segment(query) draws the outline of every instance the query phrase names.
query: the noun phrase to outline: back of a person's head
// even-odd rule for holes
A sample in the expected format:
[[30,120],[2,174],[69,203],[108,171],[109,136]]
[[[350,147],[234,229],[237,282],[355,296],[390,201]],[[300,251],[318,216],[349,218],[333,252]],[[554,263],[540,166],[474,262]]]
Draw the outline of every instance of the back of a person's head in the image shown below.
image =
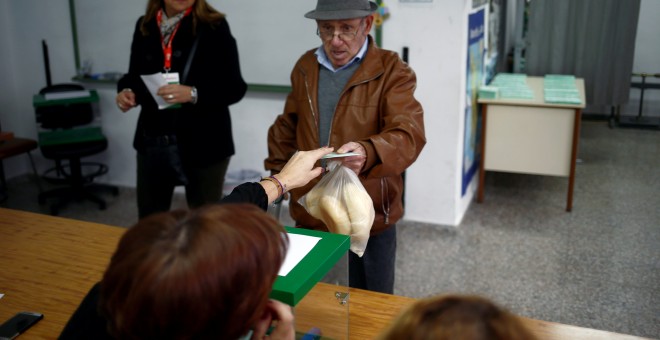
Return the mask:
[[241,204],[210,205],[191,211],[175,211],[153,215],[142,220],[128,230],[121,240],[102,281],[100,309],[109,320],[109,330],[115,337],[123,339],[179,338],[220,338],[235,339],[245,334],[265,310],[271,288],[286,254],[288,242],[283,229],[272,216],[253,205]]
[[449,295],[429,298],[418,301],[401,313],[390,327],[379,337],[384,340],[396,340],[400,339],[413,340],[447,340],[451,339],[472,340],[527,340],[535,338],[524,326],[517,317],[486,299],[478,296]]

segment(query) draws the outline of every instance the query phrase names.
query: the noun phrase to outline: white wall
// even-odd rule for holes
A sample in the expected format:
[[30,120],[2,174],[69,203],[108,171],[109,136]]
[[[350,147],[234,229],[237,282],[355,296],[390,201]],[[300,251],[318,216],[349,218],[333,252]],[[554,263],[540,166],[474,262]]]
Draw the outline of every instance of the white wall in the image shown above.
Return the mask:
[[[476,183],[476,176],[464,197],[461,197],[461,163],[463,148],[466,45],[467,17],[472,5],[472,0],[435,0],[429,3],[387,2],[391,14],[383,29],[383,44],[385,48],[400,52],[404,46],[409,47],[409,60],[418,77],[417,97],[424,106],[427,144],[416,163],[407,172],[406,211],[405,219],[447,225],[458,225],[472,200]],[[4,130],[12,130],[18,135],[37,137],[31,96],[45,85],[40,39],[46,39],[49,43],[53,83],[68,82],[75,73],[68,5],[68,0],[24,0],[20,1],[0,0],[0,45],[7,47],[0,50],[0,71],[5,81],[0,82],[0,112]],[[229,171],[246,168],[263,171],[263,160],[266,156],[266,131],[283,107],[284,95],[267,93],[249,93],[242,101],[231,107],[237,153],[232,159]],[[137,109],[123,114],[116,108],[114,101],[115,90],[113,85],[98,85],[103,126],[110,143],[108,151],[94,158],[109,164],[110,172],[102,181],[125,186],[135,186],[135,154],[131,145],[137,117]],[[652,39],[660,30],[651,13],[658,13],[659,1],[643,0],[638,39]],[[646,43],[638,49],[635,62],[654,72],[660,72],[658,44]],[[25,157],[16,157],[5,162],[7,178],[29,172],[29,164]],[[39,152],[34,152],[41,171],[51,165],[42,158]],[[129,51],[117,51],[117,57],[125,60]]]
[[[425,222],[452,225],[456,225],[462,215],[459,207],[461,180],[461,170],[464,100],[463,78],[465,77],[466,55],[467,10],[472,1],[436,1],[431,3],[387,2],[391,14],[383,26],[383,47],[389,49],[401,52],[404,46],[409,47],[409,63],[416,72],[418,79],[417,97],[424,107],[427,145],[415,164],[406,171],[406,219]],[[467,194],[466,199],[472,196]]]
[[[45,38],[50,46],[51,72],[53,82],[67,82],[75,72],[75,66],[68,4],[67,0],[42,1],[38,0],[24,0],[20,1],[0,0],[0,47],[0,72],[3,76],[0,82],[0,118],[3,130],[12,131],[18,136],[31,137],[36,138],[36,128],[34,112],[32,105],[32,96],[46,85],[41,40]],[[7,179],[29,171],[29,163],[26,157],[15,157],[4,161]],[[32,153],[41,169],[47,167],[39,151]]]
[[[11,99],[15,98],[16,86],[16,73],[11,67],[7,67],[7,71],[4,74],[5,81],[0,82],[0,115],[0,122],[5,130],[11,131],[14,126],[12,116],[9,112],[15,112],[15,101]],[[4,46],[13,46],[14,42],[11,30],[12,26],[10,19],[9,1],[0,1],[0,42]],[[0,51],[0,58],[1,64],[14,65],[14,54],[10,48],[2,48]]]

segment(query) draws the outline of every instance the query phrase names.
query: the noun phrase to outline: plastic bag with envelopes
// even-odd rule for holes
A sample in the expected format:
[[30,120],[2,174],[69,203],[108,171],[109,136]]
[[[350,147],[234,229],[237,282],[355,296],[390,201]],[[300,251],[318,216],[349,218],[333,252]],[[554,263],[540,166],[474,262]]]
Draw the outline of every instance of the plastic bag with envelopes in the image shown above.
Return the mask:
[[305,195],[300,198],[298,202],[307,210],[309,214],[325,223],[330,232],[340,234],[349,235],[351,239],[350,250],[361,257],[366,249],[371,229],[375,216],[375,212],[372,200],[355,173],[351,170],[341,165],[339,161],[329,162],[330,171]]

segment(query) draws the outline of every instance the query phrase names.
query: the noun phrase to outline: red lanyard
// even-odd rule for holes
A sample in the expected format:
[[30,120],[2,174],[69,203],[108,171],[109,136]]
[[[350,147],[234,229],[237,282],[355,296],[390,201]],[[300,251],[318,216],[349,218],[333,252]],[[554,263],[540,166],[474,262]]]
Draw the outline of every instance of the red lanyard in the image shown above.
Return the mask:
[[[164,40],[162,33],[161,34],[161,44],[163,49],[164,57],[164,69],[167,73],[171,69],[172,47],[172,43],[180,25],[180,20],[171,34],[167,45],[165,45]],[[162,21],[162,9],[157,12],[157,21],[159,28]],[[184,12],[184,17],[190,14],[193,8],[189,8]]]

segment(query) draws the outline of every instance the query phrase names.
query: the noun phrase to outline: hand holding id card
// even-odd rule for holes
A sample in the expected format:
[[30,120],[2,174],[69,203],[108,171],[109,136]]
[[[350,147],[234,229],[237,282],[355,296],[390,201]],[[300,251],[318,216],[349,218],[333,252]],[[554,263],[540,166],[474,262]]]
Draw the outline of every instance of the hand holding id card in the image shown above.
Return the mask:
[[157,104],[159,109],[176,108],[180,107],[182,104],[174,103],[169,103],[162,97],[157,94],[159,88],[166,85],[171,84],[179,84],[179,72],[169,72],[167,73],[157,73],[149,75],[141,75],[141,78]]

